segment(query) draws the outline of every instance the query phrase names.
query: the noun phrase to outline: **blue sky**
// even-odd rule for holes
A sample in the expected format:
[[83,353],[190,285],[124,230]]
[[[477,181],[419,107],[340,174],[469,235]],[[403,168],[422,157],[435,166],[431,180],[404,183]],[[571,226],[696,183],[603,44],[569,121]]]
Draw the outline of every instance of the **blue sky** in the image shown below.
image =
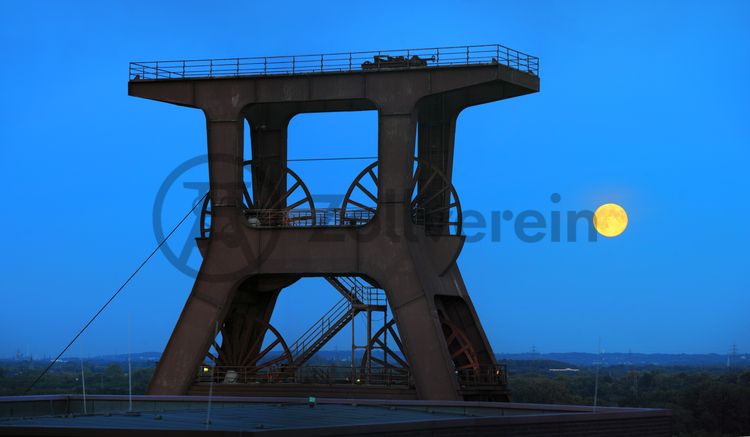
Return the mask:
[[[180,2],[0,2],[0,36],[3,61],[0,70],[0,178],[6,194],[0,203],[3,232],[0,272],[0,357],[26,350],[36,355],[54,355],[155,246],[152,218],[155,196],[166,176],[183,162],[205,153],[205,125],[200,111],[127,97],[128,61],[318,53],[376,49],[500,43],[541,57],[541,93],[466,109],[458,120],[454,181],[464,208],[488,214],[495,210],[587,210],[609,201],[623,205],[630,215],[630,226],[622,236],[590,243],[519,242],[504,222],[502,241],[466,244],[458,263],[495,351],[524,353],[534,345],[542,352],[595,351],[599,340],[606,351],[663,352],[724,352],[735,342],[740,350],[750,350],[750,282],[748,275],[747,181],[750,95],[747,73],[750,63],[750,5],[746,2],[413,2],[288,2]],[[162,350],[193,283],[159,254],[68,353],[78,355],[126,352],[131,322],[133,351]],[[289,158],[372,156],[376,149],[376,115],[367,113],[300,115],[290,123]],[[319,281],[309,278],[283,293],[272,322],[291,340],[336,301],[336,292]],[[365,162],[290,163],[317,195],[342,193]],[[169,228],[183,216],[195,194],[177,184],[159,219]],[[197,183],[206,179],[205,168],[197,167],[186,178]],[[330,346],[344,350],[351,340],[345,334]],[[178,248],[188,239],[189,225],[174,241]],[[548,198],[558,192],[563,200],[555,206]]]

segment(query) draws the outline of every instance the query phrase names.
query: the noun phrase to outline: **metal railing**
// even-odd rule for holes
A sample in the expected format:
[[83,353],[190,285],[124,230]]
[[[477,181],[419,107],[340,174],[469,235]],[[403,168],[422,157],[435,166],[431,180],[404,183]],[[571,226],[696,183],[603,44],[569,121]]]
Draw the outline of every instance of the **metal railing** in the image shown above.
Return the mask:
[[285,383],[294,384],[343,384],[391,386],[413,386],[409,369],[374,367],[366,374],[362,374],[361,369],[341,366],[304,366],[294,369],[281,366],[276,366],[258,370],[253,367],[218,366],[214,367],[202,366],[198,372],[196,381],[200,383],[235,384],[253,384],[270,383],[281,384]]
[[498,365],[481,366],[477,369],[462,369],[456,371],[459,381],[462,386],[468,386],[472,387],[479,386],[486,386],[507,385],[508,381],[507,368],[505,364],[496,364]]
[[316,344],[329,335],[335,335],[351,318],[352,314],[350,301],[345,297],[340,300],[306,331],[292,344],[289,347],[294,362],[298,360],[309,351],[312,346]]
[[[315,209],[314,212],[308,209],[254,209],[245,211],[246,220],[250,226],[262,228],[291,227],[343,227],[364,225],[374,218],[374,212],[366,209],[357,209],[328,208],[324,209]],[[455,218],[449,217],[427,216],[424,209],[416,208],[412,212],[411,218],[414,224],[433,228],[449,226]]]
[[251,209],[245,211],[245,217],[249,226],[263,228],[271,227],[275,228],[280,227],[310,227],[315,226],[318,214],[309,209]]
[[393,69],[406,69],[481,64],[498,64],[534,75],[539,75],[539,58],[498,44],[485,45],[461,46],[430,48],[386,50],[308,55],[232,58],[135,62],[129,63],[129,80],[150,80],[287,75],[332,72],[344,72]]
[[[356,384],[413,386],[409,368],[387,367],[376,366],[366,369],[354,368],[347,366],[311,366],[291,367],[282,365],[268,367],[261,369],[254,367],[226,366],[200,366],[197,377],[197,382],[207,383],[212,381],[219,384],[293,383],[350,384]],[[492,366],[482,366],[477,369],[463,369],[455,371],[462,387],[504,386],[508,384],[507,368],[503,363]]]
[[353,302],[351,303],[357,303],[372,306],[382,306],[387,304],[386,298],[384,290],[372,286],[361,281],[357,277],[340,276],[331,278],[338,282],[347,292]]
[[249,225],[253,227],[265,228],[272,227],[331,227],[354,226],[365,224],[373,218],[374,212],[367,210],[354,210],[350,209],[344,210],[340,208],[331,208],[327,209],[316,209],[314,212],[308,209],[293,209],[289,210],[281,209],[255,209],[246,211],[246,218]]

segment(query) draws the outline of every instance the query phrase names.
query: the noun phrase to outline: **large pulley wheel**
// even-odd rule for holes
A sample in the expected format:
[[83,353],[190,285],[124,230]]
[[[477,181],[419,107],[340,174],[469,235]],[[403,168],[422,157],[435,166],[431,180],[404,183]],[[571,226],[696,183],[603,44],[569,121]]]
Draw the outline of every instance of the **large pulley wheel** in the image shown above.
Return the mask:
[[387,379],[387,382],[401,382],[408,383],[408,379],[409,367],[403,356],[403,345],[396,329],[395,319],[391,319],[372,336],[364,352],[360,367],[360,379],[366,382],[370,379],[374,378],[381,379]]
[[[241,378],[257,376],[263,376],[267,378],[282,376],[292,371],[293,360],[291,352],[282,336],[274,327],[264,320],[257,318],[251,320],[248,326],[235,332],[231,332],[226,325],[223,326],[207,354],[207,358],[220,371],[225,373],[233,371]],[[254,340],[250,343],[243,335],[254,330],[256,334]],[[268,336],[270,341],[265,341]]]
[[[412,213],[412,219],[415,224],[423,225],[429,233],[434,234],[460,235],[462,230],[462,212],[459,198],[454,187],[446,175],[438,169],[424,161],[415,157],[410,185],[410,197]],[[347,191],[341,209],[340,222],[345,225],[359,225],[369,222],[374,215],[377,208],[378,188],[378,160],[369,165],[357,175]]]
[[[300,177],[290,169],[285,167],[278,177],[272,178],[267,176],[270,172],[266,170],[269,165],[258,163],[248,160],[243,163],[243,214],[249,225],[255,227],[285,227],[316,226],[316,212],[312,197],[308,189]],[[210,233],[212,213],[210,193],[205,198],[202,206],[200,218],[200,232],[202,238],[207,238]],[[252,194],[258,192],[265,193],[264,199],[259,202],[255,200]]]
[[480,365],[477,353],[467,335],[456,325],[440,313],[440,317],[441,325],[448,349],[454,364],[456,371],[469,371],[476,372],[480,370]]

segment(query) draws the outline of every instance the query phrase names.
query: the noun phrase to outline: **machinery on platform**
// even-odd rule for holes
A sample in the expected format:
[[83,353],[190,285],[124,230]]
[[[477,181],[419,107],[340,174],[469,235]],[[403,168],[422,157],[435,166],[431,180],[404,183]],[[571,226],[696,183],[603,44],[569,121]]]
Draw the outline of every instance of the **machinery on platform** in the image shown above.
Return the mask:
[[365,61],[362,65],[363,70],[391,68],[427,67],[429,61],[435,62],[435,58],[433,57],[426,59],[420,57],[416,55],[409,57],[401,56],[379,55],[373,56],[373,61]]

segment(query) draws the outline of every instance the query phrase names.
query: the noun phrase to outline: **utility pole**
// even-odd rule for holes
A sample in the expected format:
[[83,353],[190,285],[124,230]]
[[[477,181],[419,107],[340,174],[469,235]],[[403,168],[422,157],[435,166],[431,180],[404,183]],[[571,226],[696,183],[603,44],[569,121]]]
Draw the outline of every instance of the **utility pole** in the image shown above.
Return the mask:
[[598,358],[596,364],[595,376],[594,399],[593,412],[596,413],[598,400],[598,387],[599,373],[599,369],[601,362],[602,351],[601,348],[601,339],[599,339],[598,346]]

